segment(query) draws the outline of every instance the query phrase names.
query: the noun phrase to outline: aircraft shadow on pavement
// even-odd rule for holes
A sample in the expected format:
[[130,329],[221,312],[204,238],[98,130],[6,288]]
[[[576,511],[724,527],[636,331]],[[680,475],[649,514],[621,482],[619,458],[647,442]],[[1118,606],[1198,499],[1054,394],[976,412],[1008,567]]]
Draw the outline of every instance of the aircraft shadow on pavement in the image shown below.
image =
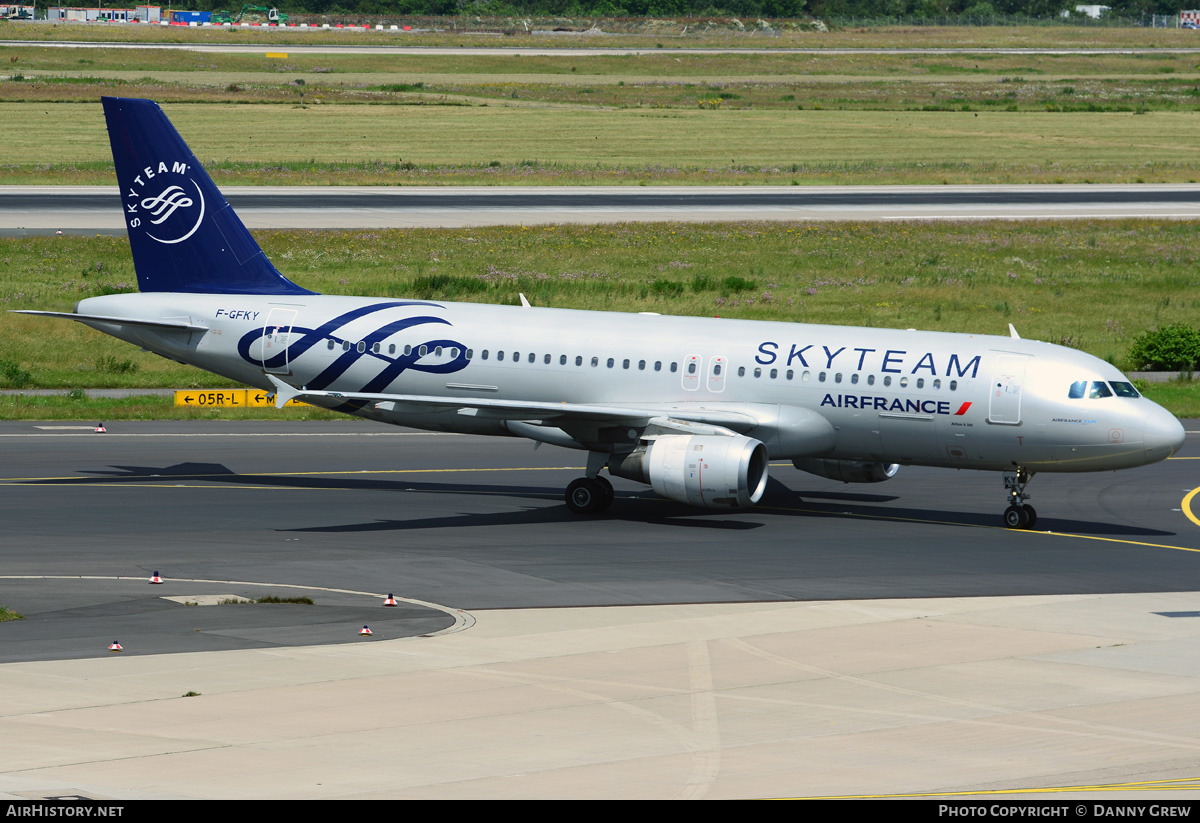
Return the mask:
[[[925,525],[1001,527],[999,511],[968,512],[915,507],[898,509],[876,505],[898,500],[901,496],[790,488],[775,478],[768,478],[768,488],[757,508],[740,512],[703,509],[656,497],[649,489],[633,494],[619,490],[610,510],[591,517],[572,514],[564,503],[496,513],[463,513],[405,520],[376,520],[361,523],[280,530],[300,532],[355,532],[511,525],[617,520],[695,528],[750,530],[765,526],[764,517],[840,518],[900,522],[918,522]],[[282,488],[471,495],[562,500],[562,487],[518,486],[504,484],[434,483],[404,480],[323,475],[304,476],[239,474],[222,464],[190,462],[161,467],[145,466],[112,466],[110,470],[88,470],[80,472],[94,476],[73,479],[31,480],[28,485],[81,485],[108,484],[122,480],[143,482],[167,479]],[[1104,536],[1170,538],[1178,532],[1129,525],[1055,517],[1042,512],[1036,530]]]

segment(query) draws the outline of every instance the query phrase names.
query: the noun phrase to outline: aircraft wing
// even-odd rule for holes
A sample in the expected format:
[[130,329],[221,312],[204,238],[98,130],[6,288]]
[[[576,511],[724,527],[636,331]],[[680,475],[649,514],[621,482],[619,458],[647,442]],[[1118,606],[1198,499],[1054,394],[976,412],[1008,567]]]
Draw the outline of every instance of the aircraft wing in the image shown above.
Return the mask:
[[524,401],[480,398],[305,390],[291,386],[271,374],[266,374],[276,389],[276,405],[281,408],[289,399],[326,398],[345,401],[354,400],[369,402],[386,411],[407,410],[414,411],[457,410],[463,414],[486,416],[505,421],[593,421],[609,425],[627,425],[642,429],[653,420],[672,419],[739,431],[746,431],[759,425],[760,421],[753,416],[738,411],[707,408],[681,409],[642,408],[558,402]]
[[116,317],[104,315],[89,315],[70,312],[37,311],[32,310],[12,310],[12,313],[62,318],[85,322],[98,322],[128,326],[141,327],[159,330],[174,330],[191,332],[208,331],[208,326],[199,325],[177,321],[163,320],[150,320],[139,318]]

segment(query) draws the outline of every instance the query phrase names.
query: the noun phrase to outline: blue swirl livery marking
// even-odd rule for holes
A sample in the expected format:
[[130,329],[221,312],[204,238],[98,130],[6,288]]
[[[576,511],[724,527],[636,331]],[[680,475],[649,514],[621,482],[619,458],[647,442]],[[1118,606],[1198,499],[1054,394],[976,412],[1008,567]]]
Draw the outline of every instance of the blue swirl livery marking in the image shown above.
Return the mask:
[[[336,335],[339,329],[360,318],[389,309],[408,306],[444,307],[437,304],[414,301],[397,301],[370,305],[340,315],[314,329],[293,325],[290,330],[292,338],[284,351],[265,360],[256,359],[250,354],[251,345],[267,336],[267,328],[257,328],[243,335],[237,346],[239,355],[249,363],[269,369],[277,369],[295,361],[310,349],[331,339],[338,347],[351,342],[331,364],[304,384],[311,390],[325,390],[362,358],[370,358],[382,364],[382,369],[361,388],[349,390],[380,394],[404,372],[409,370],[435,374],[449,374],[465,369],[468,364],[465,345],[448,338],[430,340],[412,346],[409,354],[393,355],[372,351],[374,345],[405,329],[427,324],[452,325],[447,319],[428,315],[416,315],[392,321],[353,341]],[[429,364],[420,363],[422,346],[428,352],[440,348],[457,349],[457,355],[449,361]],[[363,408],[365,401],[354,400],[338,406],[338,411],[352,411]],[[365,351],[358,351],[358,342],[365,343]]]

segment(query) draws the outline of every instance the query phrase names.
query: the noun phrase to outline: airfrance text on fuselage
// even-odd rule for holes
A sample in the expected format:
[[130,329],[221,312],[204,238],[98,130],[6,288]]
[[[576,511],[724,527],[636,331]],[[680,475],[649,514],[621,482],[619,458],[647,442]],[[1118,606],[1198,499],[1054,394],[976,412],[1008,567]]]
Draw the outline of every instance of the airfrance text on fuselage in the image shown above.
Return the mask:
[[[824,368],[833,369],[837,360],[837,366],[858,371],[873,370],[887,374],[904,374],[908,363],[913,362],[907,350],[879,350],[872,348],[854,348],[842,347],[832,351],[827,345],[814,352],[815,344],[799,346],[792,343],[783,364],[790,367],[796,363],[807,368],[812,368],[806,357],[812,357],[818,365],[824,358]],[[948,355],[944,377],[976,377],[981,360],[981,354],[964,361],[956,352]],[[783,356],[778,343],[767,341],[760,344],[755,361],[762,365],[773,365]],[[932,376],[939,376],[935,355],[931,351],[920,355],[908,374],[926,371]],[[858,353],[857,363],[852,353],[839,360],[840,356],[849,351]],[[871,364],[867,364],[867,355],[873,353]]]
[[964,402],[952,414],[950,401],[923,400],[910,398],[891,398],[869,395],[860,395],[826,394],[820,404],[821,408],[827,406],[838,408],[891,412],[948,415],[960,416],[965,414],[972,404],[970,401]]

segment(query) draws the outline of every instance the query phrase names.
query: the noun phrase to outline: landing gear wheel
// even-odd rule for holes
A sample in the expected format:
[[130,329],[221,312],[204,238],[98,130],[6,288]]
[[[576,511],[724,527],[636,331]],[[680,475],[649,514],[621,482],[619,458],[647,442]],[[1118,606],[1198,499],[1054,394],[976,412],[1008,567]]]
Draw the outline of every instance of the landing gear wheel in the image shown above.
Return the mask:
[[1027,507],[1014,505],[1009,507],[1004,511],[1003,519],[1006,526],[1013,529],[1025,529],[1029,527],[1030,523],[1030,516]]
[[612,485],[597,479],[585,478],[576,479],[569,484],[566,490],[565,499],[570,510],[577,514],[596,514],[606,509],[613,499]]
[[1026,501],[1029,497],[1027,490],[1028,483],[1032,480],[1033,473],[1018,465],[1015,472],[1005,472],[1003,476],[1005,488],[1010,505],[1004,511],[1003,520],[1006,527],[1014,529],[1028,529],[1033,527],[1037,520],[1037,513]]
[[593,481],[603,490],[604,500],[605,500],[603,508],[607,508],[612,503],[615,498],[615,492],[610,481],[601,476],[596,476]]
[[1035,525],[1037,521],[1037,515],[1036,510],[1031,506],[1026,503],[1023,507],[1027,514],[1028,520],[1025,528],[1032,529]]

